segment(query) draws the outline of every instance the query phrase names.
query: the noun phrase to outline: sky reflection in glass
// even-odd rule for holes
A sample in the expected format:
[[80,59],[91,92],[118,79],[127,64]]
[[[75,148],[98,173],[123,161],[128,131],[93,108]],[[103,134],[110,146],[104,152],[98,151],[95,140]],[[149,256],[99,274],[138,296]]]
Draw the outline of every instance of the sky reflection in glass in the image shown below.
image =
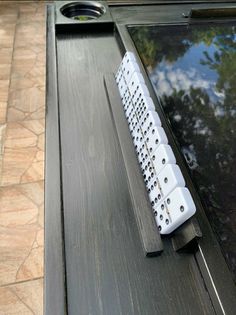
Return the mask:
[[208,25],[188,26],[142,26],[130,27],[129,31],[148,73],[154,88],[166,115],[170,122],[173,130],[190,170],[191,176],[197,188],[208,217],[221,246],[222,251],[235,279],[236,279],[236,47],[235,26],[222,24],[217,26]]

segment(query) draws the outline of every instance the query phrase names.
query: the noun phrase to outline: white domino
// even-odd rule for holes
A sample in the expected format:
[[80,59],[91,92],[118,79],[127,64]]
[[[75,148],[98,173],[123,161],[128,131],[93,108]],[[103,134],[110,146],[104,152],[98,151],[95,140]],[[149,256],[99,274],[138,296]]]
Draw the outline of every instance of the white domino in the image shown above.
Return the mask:
[[158,175],[163,168],[168,164],[175,164],[176,162],[176,160],[173,152],[170,146],[166,144],[160,144],[160,145],[155,151],[152,156],[152,161],[155,174]]
[[148,185],[151,181],[152,177],[152,173],[154,173],[154,170],[152,161],[149,157],[145,162],[141,164],[141,169],[144,180],[148,190]]
[[138,90],[140,84],[145,85],[144,83],[144,79],[141,73],[139,72],[134,72],[131,78],[129,85],[129,90],[131,95],[135,95],[137,90]]
[[180,169],[178,165],[174,164],[169,164],[167,165],[166,165],[160,173],[159,172],[158,178],[163,195],[166,196],[173,190],[178,186],[179,187],[184,187],[185,185],[185,181],[182,174]]
[[125,66],[129,63],[133,61],[133,62],[136,61],[135,56],[132,52],[126,52],[122,61],[117,72],[117,73],[115,77],[116,79],[117,84],[121,75],[122,77],[123,70]]
[[[122,102],[124,107],[125,107],[126,109],[129,104],[130,97],[130,93],[128,87],[126,86],[127,87],[123,94],[122,98],[121,96]],[[119,88],[119,85],[118,86]]]
[[150,180],[148,186],[147,184],[147,189],[149,197],[153,210],[155,210],[155,209],[162,200],[163,199],[163,195],[157,178],[153,178],[155,179],[150,182]]
[[117,85],[118,85],[120,81],[123,76],[122,69],[122,67],[121,64],[115,76],[116,81]]
[[132,102],[127,102],[129,103],[124,103],[124,109],[125,115],[127,111],[131,108],[133,108],[133,106]]
[[159,204],[162,200],[164,198],[172,191],[177,187],[183,187],[185,186],[185,182],[181,172],[177,164],[167,164],[163,169],[158,176],[155,176],[154,170],[152,168],[151,175],[150,174],[148,178],[145,178],[146,182],[145,182],[148,186],[148,190],[153,184],[159,188],[153,190],[151,196],[149,193],[149,199],[150,199],[153,206],[158,206]]
[[134,140],[133,133],[134,135],[135,129],[136,131],[139,127],[139,123],[137,119],[137,118],[134,117],[129,125],[131,135],[133,140]]
[[196,208],[191,195],[189,191],[186,187],[178,187],[164,199],[159,206],[155,208],[155,216],[159,230],[161,234],[168,234],[172,232],[177,228],[184,222],[192,216],[193,216],[196,211]]
[[131,79],[131,78],[135,72],[139,72],[139,68],[137,63],[135,61],[131,61],[125,65],[122,70],[123,70],[123,76],[125,80],[127,85],[129,85],[129,83]]
[[168,142],[168,140],[165,132],[163,128],[161,127],[155,126],[151,128],[147,134],[144,133],[146,132],[142,130],[144,135],[144,139],[147,145],[148,149],[151,155],[157,149],[160,144],[167,144]]
[[133,106],[131,106],[133,105],[129,106],[125,112],[126,117],[129,118],[131,114],[132,116],[132,113],[135,113],[135,110]]
[[140,120],[141,121],[144,117],[147,111],[155,111],[155,107],[153,102],[150,96],[145,96],[135,105],[134,105],[138,120]]
[[126,52],[123,59],[121,63],[121,67],[123,68],[129,63],[133,61],[136,61],[135,56],[132,52]]
[[168,145],[168,139],[164,130],[161,125],[160,119],[150,95],[133,53],[127,51],[115,76],[123,106],[124,111],[130,131],[148,194],[158,227],[161,234],[168,234],[172,232],[182,224],[194,214],[196,210],[193,200],[189,191],[185,186],[185,181],[180,169],[176,163],[176,159],[170,145]]
[[133,95],[133,100],[134,106],[136,106],[138,102],[142,100],[143,97],[148,96],[149,96],[149,92],[146,86],[147,85],[140,83],[142,84],[137,85],[137,87],[135,91],[133,92],[132,97]]
[[137,128],[134,129],[131,134],[133,139],[133,141],[136,151],[140,151],[139,150],[143,143],[143,136],[141,130],[141,129],[138,125]]
[[142,120],[143,121],[140,121],[141,128],[144,134],[147,134],[150,130],[152,128],[155,126],[161,126],[161,122],[158,113],[154,111],[148,111],[144,116]]
[[146,146],[145,146],[143,150],[140,152],[137,151],[137,154],[140,165],[144,164],[144,162],[145,164],[147,160],[150,159],[149,153],[148,152]]
[[135,129],[138,125],[138,122],[135,112],[133,114],[129,116],[128,120],[128,124],[130,129],[131,130]]
[[122,76],[118,84],[119,91],[121,98],[122,100],[123,98],[123,97],[127,89],[127,86],[125,81],[123,77]]

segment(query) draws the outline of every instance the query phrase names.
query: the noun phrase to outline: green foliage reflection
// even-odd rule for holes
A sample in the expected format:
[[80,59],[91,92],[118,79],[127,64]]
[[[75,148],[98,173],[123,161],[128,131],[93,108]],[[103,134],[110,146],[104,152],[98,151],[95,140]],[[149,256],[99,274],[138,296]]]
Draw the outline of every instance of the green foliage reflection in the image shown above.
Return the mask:
[[198,190],[213,228],[221,245],[224,256],[236,279],[236,167],[236,39],[234,26],[213,26],[177,27],[163,27],[148,26],[130,28],[131,35],[139,53],[148,71],[151,79],[153,74],[158,75],[158,66],[162,63],[167,67],[176,63],[193,47],[204,44],[205,50],[196,56],[200,62],[199,66],[206,67],[216,73],[215,94],[223,96],[213,100],[205,88],[191,86],[188,90],[180,90],[173,86],[169,94],[160,91],[153,81],[156,90],[161,99],[163,108],[171,123],[173,131],[183,152],[187,150],[191,151],[196,161],[194,168],[189,164],[191,176]]

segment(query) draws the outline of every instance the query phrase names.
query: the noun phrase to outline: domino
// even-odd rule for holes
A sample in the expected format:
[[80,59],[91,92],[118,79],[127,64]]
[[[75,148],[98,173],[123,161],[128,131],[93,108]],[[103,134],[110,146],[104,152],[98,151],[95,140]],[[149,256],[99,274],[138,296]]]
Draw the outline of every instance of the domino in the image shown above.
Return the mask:
[[150,153],[151,154],[158,148],[160,144],[167,144],[168,142],[168,140],[165,132],[163,128],[155,126],[151,128],[147,134],[145,129],[143,132],[145,141],[146,141],[147,146]]
[[127,118],[129,126],[131,124],[133,124],[135,129],[135,126],[137,126],[138,122],[135,112],[131,113],[133,114],[130,114],[128,118]]
[[132,93],[130,90],[130,92],[133,97],[133,101],[135,105],[140,101],[142,97],[147,96],[149,96],[149,92],[145,84],[140,83],[141,84],[138,84],[136,88]]
[[162,200],[164,198],[172,191],[177,187],[183,187],[185,186],[185,182],[181,172],[177,164],[173,165],[169,164],[163,170],[159,175],[160,176],[155,176],[154,169],[154,165],[151,172],[151,175],[147,178],[145,178],[147,187],[148,187],[148,193],[151,187],[158,187],[158,189],[156,188],[151,190],[152,194],[150,195],[149,193],[149,198],[154,206],[158,206]]
[[134,62],[136,61],[135,56],[132,52],[126,52],[119,67],[117,72],[115,76],[116,82],[118,83],[121,76],[122,76],[124,67],[130,62]]
[[129,90],[131,95],[135,95],[136,92],[140,84],[144,85],[144,79],[141,73],[140,72],[136,72],[132,75],[129,86]]
[[144,117],[147,111],[155,111],[155,107],[153,102],[151,98],[148,96],[143,96],[143,98],[137,103],[135,107],[135,111],[137,115],[138,120],[140,120],[141,121]]
[[178,187],[164,199],[159,206],[155,207],[154,214],[155,212],[155,217],[159,230],[161,234],[168,234],[172,232],[182,224],[188,219],[195,214],[196,208],[191,195],[189,191],[186,187]]
[[125,112],[125,114],[127,118],[133,113],[135,113],[135,110],[133,106],[131,105],[130,105]]
[[149,157],[145,162],[141,164],[141,169],[144,180],[147,187],[148,190],[148,185],[151,180],[153,171],[154,170],[152,161]]
[[149,93],[148,89],[147,89],[146,85],[142,84],[140,84],[135,91],[133,95],[132,93],[133,98],[132,100],[135,107],[136,107],[139,102],[143,100],[145,96],[150,96]]
[[130,62],[124,65],[122,69],[123,71],[123,78],[124,78],[127,85],[129,85],[129,83],[133,74],[135,73],[133,72],[139,72],[139,68],[137,63],[134,61],[130,61]]
[[155,211],[155,209],[159,203],[160,203],[163,198],[163,196],[157,179],[154,180],[154,181],[147,186],[148,193],[152,208],[153,208],[153,211]]
[[124,93],[123,92],[123,96],[122,99],[121,97],[122,101],[124,107],[126,104],[126,107],[130,98],[130,93],[127,85],[126,88],[126,89]]
[[176,163],[176,159],[168,141],[167,135],[162,127],[160,119],[158,114],[155,110],[155,106],[151,98],[133,53],[127,52],[124,57],[115,77],[118,87],[127,121],[139,163],[150,201],[160,233],[165,234],[171,233],[193,215],[196,210],[192,197],[189,191],[185,186],[185,181],[180,169]]
[[166,144],[160,144],[158,148],[155,151],[152,156],[152,161],[154,172],[157,176],[165,166],[165,165],[170,164],[175,164],[176,162],[176,160],[173,152],[170,146]]
[[167,164],[159,174],[157,177],[159,181],[161,190],[164,196],[166,196],[173,190],[178,186],[179,187],[184,187],[185,185],[185,181],[182,174],[180,169],[178,165],[176,164]]
[[145,185],[148,187],[150,185],[156,180],[158,180],[158,178],[156,177],[154,172],[153,165],[151,165],[148,170],[149,171],[145,171],[143,175],[145,181]]
[[145,146],[141,152],[138,152],[137,150],[137,154],[140,165],[144,164],[148,159],[149,157],[150,159],[149,154],[146,147]]
[[155,126],[161,126],[161,122],[158,114],[154,111],[147,111],[142,120],[140,121],[140,125],[143,132],[146,135],[150,130],[152,128]]
[[123,75],[122,68],[122,66],[120,65],[117,72],[115,76],[116,83],[119,84],[120,81]]
[[124,104],[124,110],[126,116],[126,112],[132,109],[130,108],[133,108],[133,105],[131,101],[130,103],[126,104],[128,105]]
[[138,152],[142,144],[143,140],[142,141],[143,137],[141,131],[141,130],[137,121],[135,123],[135,118],[132,122],[132,124],[136,125],[135,124],[137,123],[137,125],[136,126],[131,125],[130,126],[130,130],[134,146],[136,151]]
[[139,127],[139,123],[136,117],[136,116],[135,114],[131,121],[132,122],[128,123],[130,129],[130,133],[131,133],[133,139],[133,135],[135,132]]
[[144,141],[143,139],[143,135],[140,127],[138,126],[132,133],[133,141],[136,151],[139,151],[141,147],[142,146]]
[[122,76],[118,84],[119,94],[120,92],[121,99],[123,99],[124,93],[125,95],[127,89],[128,89],[125,81],[123,77]]

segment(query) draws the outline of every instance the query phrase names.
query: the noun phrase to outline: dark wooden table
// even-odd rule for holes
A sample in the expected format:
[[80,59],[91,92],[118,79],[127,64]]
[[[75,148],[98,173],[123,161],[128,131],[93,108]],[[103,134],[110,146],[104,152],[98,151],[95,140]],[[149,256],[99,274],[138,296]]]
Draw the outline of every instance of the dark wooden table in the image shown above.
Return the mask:
[[[136,52],[126,29],[126,24],[153,23],[183,23],[182,13],[200,4],[168,4],[163,1],[146,1],[146,5],[138,6],[127,6],[124,0],[122,6],[117,6],[117,1],[108,1],[107,16],[94,22],[75,22],[60,15],[61,2],[48,6],[47,36],[47,91],[45,217],[45,315],[71,314],[106,314],[110,315],[123,314],[236,314],[236,295],[235,286],[206,217],[201,209],[196,216],[203,235],[189,250],[180,252],[174,251],[171,238],[160,239],[151,211],[131,140],[120,105],[120,102],[113,75],[121,61],[125,50]],[[155,97],[151,84],[147,83],[154,99]],[[196,196],[194,201],[201,207]],[[186,180],[191,184],[186,172]]]

